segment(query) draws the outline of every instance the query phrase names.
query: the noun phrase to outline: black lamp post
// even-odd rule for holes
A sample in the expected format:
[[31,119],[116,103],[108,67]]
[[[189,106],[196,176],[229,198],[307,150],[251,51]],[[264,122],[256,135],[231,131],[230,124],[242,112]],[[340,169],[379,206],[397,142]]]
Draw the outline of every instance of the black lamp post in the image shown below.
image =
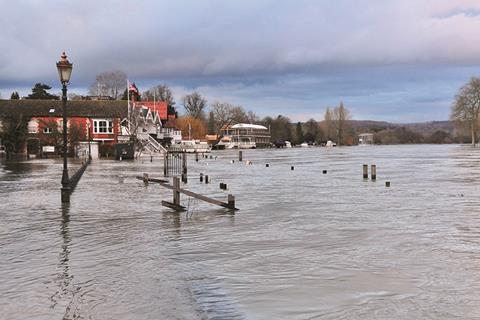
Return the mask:
[[64,51],[61,56],[61,60],[57,63],[57,67],[61,84],[62,82],[62,91],[63,125],[63,166],[61,196],[61,202],[70,202],[70,194],[71,190],[69,180],[67,164],[67,84],[69,83],[72,70],[73,64],[68,61]]

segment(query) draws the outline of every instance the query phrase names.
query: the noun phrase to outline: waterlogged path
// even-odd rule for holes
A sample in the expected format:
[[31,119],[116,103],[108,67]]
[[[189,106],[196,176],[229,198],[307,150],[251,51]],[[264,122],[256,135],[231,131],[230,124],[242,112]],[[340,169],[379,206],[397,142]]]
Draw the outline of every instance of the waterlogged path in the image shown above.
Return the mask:
[[[146,187],[135,176],[144,172],[159,177],[163,171],[161,161],[131,162],[96,161],[86,171],[72,197],[70,207],[61,207],[59,188],[62,162],[50,159],[0,165],[0,319],[426,319],[479,319],[480,313],[480,150],[459,146],[418,146],[359,147],[326,149],[318,148],[244,151],[243,159],[252,161],[253,165],[230,163],[238,154],[234,151],[213,152],[217,159],[189,160],[189,190],[224,199],[228,193],[234,193],[239,211],[233,215],[222,209],[181,196],[183,204],[189,208],[188,213],[176,214],[160,205],[160,200],[170,200],[171,192],[153,184]],[[377,164],[377,182],[363,181],[362,163]],[[198,177],[200,172],[210,175],[211,185],[200,184]],[[229,191],[219,190],[220,181],[228,184]],[[387,179],[393,186],[385,189]]]

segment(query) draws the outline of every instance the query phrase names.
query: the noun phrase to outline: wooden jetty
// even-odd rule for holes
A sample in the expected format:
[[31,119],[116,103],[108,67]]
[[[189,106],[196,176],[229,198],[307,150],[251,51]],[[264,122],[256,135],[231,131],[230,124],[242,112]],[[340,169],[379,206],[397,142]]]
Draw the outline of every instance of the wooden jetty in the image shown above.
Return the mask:
[[225,202],[202,195],[185,189],[180,188],[180,178],[176,177],[173,177],[173,185],[168,184],[166,180],[149,178],[147,173],[142,176],[137,176],[137,179],[142,180],[147,184],[150,182],[157,183],[163,187],[168,189],[173,190],[173,202],[162,201],[162,205],[168,207],[177,211],[184,211],[187,209],[185,207],[180,205],[180,194],[182,193],[186,195],[206,202],[211,204],[220,206],[235,211],[240,209],[235,208],[235,197],[231,194],[228,195],[227,202]]

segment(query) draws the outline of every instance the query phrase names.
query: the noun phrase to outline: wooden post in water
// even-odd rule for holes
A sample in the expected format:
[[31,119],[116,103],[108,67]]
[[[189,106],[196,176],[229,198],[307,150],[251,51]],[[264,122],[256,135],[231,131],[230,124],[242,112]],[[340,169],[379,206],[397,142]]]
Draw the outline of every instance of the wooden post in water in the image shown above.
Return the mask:
[[205,184],[208,184],[209,183],[209,179],[208,175],[205,175]]
[[143,181],[145,185],[148,185],[148,173],[143,173]]
[[173,195],[173,204],[177,206],[180,206],[180,179],[177,177],[173,177],[173,188],[174,186]]
[[182,181],[183,183],[187,183],[187,155],[185,151],[182,155]]
[[203,173],[200,173],[200,179],[199,177],[200,182],[203,182]]
[[168,160],[169,154],[167,153],[169,152],[165,153],[164,158],[164,177],[167,176],[167,172]]
[[364,164],[363,167],[363,179],[368,179],[368,164]]
[[243,156],[243,152],[241,151],[239,151],[238,159],[241,163],[242,162]]
[[293,171],[294,170],[294,166],[291,166],[291,170]]
[[235,198],[232,194],[228,194],[228,208],[231,209],[235,209]]
[[376,165],[371,165],[371,180],[374,181],[376,180]]
[[266,167],[269,167],[269,164],[267,162]]
[[386,181],[385,183],[385,187],[390,187],[390,181]]
[[195,152],[195,161],[198,162],[199,160],[199,156],[197,152]]

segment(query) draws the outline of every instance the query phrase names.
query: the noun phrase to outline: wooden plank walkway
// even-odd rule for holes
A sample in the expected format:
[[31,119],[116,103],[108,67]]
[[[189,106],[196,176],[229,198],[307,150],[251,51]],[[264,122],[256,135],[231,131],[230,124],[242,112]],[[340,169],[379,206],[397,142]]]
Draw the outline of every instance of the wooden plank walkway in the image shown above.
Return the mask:
[[168,180],[161,179],[149,178],[147,174],[142,175],[144,176],[137,176],[136,178],[143,181],[147,183],[151,182],[160,184],[161,186],[171,190],[173,190],[173,203],[162,201],[162,205],[163,205],[178,211],[182,211],[186,208],[180,205],[180,192],[186,195],[214,205],[216,205],[232,210],[240,210],[237,208],[235,208],[235,197],[229,193],[228,197],[227,202],[225,202],[215,199],[193,192],[189,190],[180,188],[180,182],[178,177],[174,177],[173,185],[168,184]]

